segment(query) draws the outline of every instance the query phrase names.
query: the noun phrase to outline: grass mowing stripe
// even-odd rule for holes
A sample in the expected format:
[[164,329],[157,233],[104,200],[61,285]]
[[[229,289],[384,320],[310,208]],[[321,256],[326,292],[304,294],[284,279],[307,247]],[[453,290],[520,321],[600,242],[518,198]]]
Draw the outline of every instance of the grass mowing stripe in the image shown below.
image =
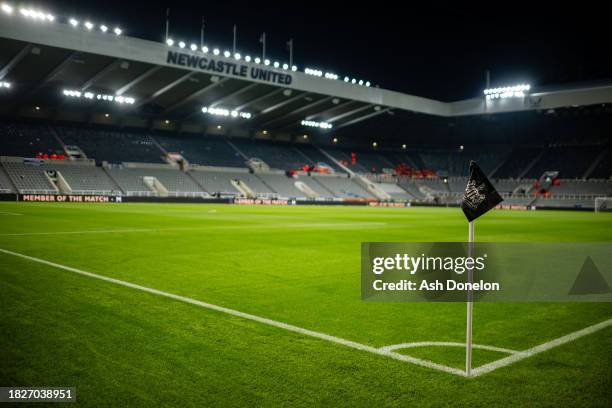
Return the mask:
[[273,229],[296,228],[350,228],[379,227],[387,224],[383,222],[354,222],[350,223],[296,223],[269,225],[253,224],[255,225],[235,225],[219,226],[197,227],[152,228],[132,228],[104,230],[88,230],[66,231],[35,232],[11,233],[0,234],[0,236],[18,236],[57,235],[90,234],[130,233],[149,232],[180,231],[203,231],[207,230],[244,229]]
[[200,301],[192,298],[186,297],[120,280],[89,272],[19,253],[0,248],[0,252],[78,274],[146,292],[152,294],[169,298],[201,307],[265,324],[301,334],[339,344],[356,349],[384,356],[441,371],[461,376],[465,376],[464,372],[455,368],[385,350],[322,333],[266,318],[242,312],[232,309]]

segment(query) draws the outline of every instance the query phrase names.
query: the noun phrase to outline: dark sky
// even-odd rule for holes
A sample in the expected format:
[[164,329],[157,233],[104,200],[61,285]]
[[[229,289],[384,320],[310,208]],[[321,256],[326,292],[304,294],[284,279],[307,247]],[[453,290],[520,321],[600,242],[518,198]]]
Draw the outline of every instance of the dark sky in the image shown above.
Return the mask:
[[171,7],[171,37],[199,43],[201,16],[206,18],[206,43],[222,48],[231,48],[233,23],[238,25],[238,49],[244,54],[255,55],[261,51],[258,39],[261,32],[266,31],[269,39],[268,54],[281,62],[289,60],[285,42],[293,37],[295,45],[295,63],[302,69],[306,66],[364,79],[385,88],[448,101],[480,96],[485,83],[485,70],[490,69],[493,86],[527,81],[537,87],[569,83],[612,79],[612,58],[609,13],[604,6],[573,2],[569,6],[560,2],[537,5],[514,2],[491,2],[480,5],[473,3],[425,1],[418,4],[409,2],[361,2],[275,1],[240,2],[236,1],[150,1],[144,2],[107,0],[95,2],[60,0],[38,1],[39,6],[60,15],[69,15],[111,25],[120,24],[128,35],[160,41],[164,38],[165,8]]

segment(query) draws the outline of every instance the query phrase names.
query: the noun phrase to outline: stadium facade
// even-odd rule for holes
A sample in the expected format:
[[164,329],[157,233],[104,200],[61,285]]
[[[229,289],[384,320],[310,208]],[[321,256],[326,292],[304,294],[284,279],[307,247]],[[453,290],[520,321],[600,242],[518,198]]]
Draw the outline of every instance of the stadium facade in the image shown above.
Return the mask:
[[5,200],[51,201],[66,200],[104,201],[163,200],[287,203],[323,204],[458,205],[464,192],[469,160],[477,160],[504,198],[504,206],[515,208],[559,208],[592,209],[597,197],[612,197],[612,152],[610,148],[612,84],[582,84],[549,89],[528,86],[494,88],[479,97],[450,103],[383,89],[363,81],[206,47],[169,42],[161,43],[132,38],[90,23],[44,17],[40,20],[17,11],[0,13],[0,139],[0,192]]

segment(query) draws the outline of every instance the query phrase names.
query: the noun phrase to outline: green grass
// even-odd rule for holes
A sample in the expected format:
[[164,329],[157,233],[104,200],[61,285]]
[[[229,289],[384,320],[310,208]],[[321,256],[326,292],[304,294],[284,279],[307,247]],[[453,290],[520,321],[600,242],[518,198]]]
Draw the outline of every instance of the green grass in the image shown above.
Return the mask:
[[[345,405],[350,406],[500,406],[609,406],[612,398],[612,329],[606,329],[477,378],[467,379],[398,361],[75,274],[0,253],[0,386],[75,386],[80,405],[145,406]],[[465,304],[375,303],[360,301],[360,243],[364,241],[464,241],[468,232],[465,220],[459,209],[334,207],[264,207],[213,205],[96,204],[44,204],[0,203],[0,247],[84,270],[216,304],[377,347],[409,341],[464,341]],[[559,304],[479,303],[474,306],[474,343],[523,350],[612,317],[612,303],[567,303]],[[576,212],[494,212],[477,221],[477,240],[497,242],[612,242],[612,214]],[[406,354],[461,368],[463,348],[435,348],[401,350]],[[479,350],[473,355],[477,366],[504,356],[499,353]],[[49,234],[84,230],[92,233]]]

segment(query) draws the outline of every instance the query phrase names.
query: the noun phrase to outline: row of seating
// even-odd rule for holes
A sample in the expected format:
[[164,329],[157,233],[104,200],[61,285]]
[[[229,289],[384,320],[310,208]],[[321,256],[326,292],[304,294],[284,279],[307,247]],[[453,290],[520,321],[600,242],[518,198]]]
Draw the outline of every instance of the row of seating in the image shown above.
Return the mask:
[[88,157],[99,162],[120,163],[125,162],[166,163],[166,153],[178,153],[191,163],[208,166],[245,168],[248,158],[259,158],[274,169],[293,170],[324,163],[338,172],[342,172],[341,162],[352,171],[363,173],[379,173],[383,170],[402,164],[414,169],[430,170],[441,176],[450,177],[467,175],[470,160],[476,160],[486,173],[496,178],[537,178],[546,170],[558,170],[561,178],[580,178],[590,171],[590,178],[609,178],[612,174],[612,164],[611,149],[605,146],[518,147],[514,149],[500,150],[470,146],[459,149],[434,150],[429,149],[394,151],[382,151],[333,147],[324,147],[324,153],[318,147],[306,144],[199,135],[176,134],[167,132],[141,132],[110,128],[9,122],[2,122],[0,126],[0,156],[34,157],[38,154],[62,153],[64,145],[76,145]]

